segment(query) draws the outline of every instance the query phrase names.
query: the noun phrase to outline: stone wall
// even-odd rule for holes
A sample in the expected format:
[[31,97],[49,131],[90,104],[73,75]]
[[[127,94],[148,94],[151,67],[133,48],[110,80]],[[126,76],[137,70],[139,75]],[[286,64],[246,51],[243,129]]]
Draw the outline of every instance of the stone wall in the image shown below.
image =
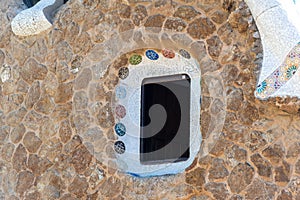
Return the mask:
[[[220,0],[137,0],[120,1],[101,0],[87,1],[71,0],[57,12],[53,28],[40,35],[23,38],[14,36],[10,28],[10,22],[17,12],[24,8],[20,1],[9,0],[1,3],[0,18],[1,22],[0,31],[1,100],[0,109],[0,199],[186,199],[300,199],[300,147],[299,104],[298,99],[271,99],[267,101],[260,101],[254,98],[256,80],[262,60],[262,50],[258,32],[246,4],[242,1]],[[116,138],[112,128],[114,119],[111,107],[114,87],[118,82],[118,68],[126,64],[128,60],[121,56],[143,48],[168,48],[176,50],[183,48],[190,52],[200,63],[202,75],[202,95],[201,126],[203,137],[202,149],[194,163],[183,173],[178,175],[141,179],[122,174],[116,170],[113,151],[113,144]],[[99,140],[96,146],[83,140],[83,135],[93,124],[97,129],[91,130],[91,138],[95,133]]]

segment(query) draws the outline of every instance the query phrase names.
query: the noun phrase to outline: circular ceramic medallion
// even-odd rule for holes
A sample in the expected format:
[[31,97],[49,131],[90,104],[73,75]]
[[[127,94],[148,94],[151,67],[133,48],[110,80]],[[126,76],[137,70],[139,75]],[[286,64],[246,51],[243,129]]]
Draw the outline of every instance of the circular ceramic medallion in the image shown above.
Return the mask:
[[129,69],[126,67],[122,67],[121,69],[120,67],[118,74],[119,78],[124,79],[129,75]]
[[121,86],[120,86],[116,87],[116,89],[115,94],[117,99],[124,99],[126,96],[126,91],[125,87]]
[[115,125],[115,131],[118,136],[124,136],[126,133],[126,128],[124,124],[120,123],[119,123]]
[[124,106],[122,105],[118,105],[116,108],[115,112],[116,112],[117,117],[122,118],[124,118],[126,114],[126,110]]
[[162,52],[163,56],[167,58],[171,58],[170,59],[175,57],[175,52],[171,50],[165,49],[163,49]]
[[154,50],[147,50],[146,52],[146,56],[151,60],[156,60],[160,57],[159,56]]
[[119,154],[123,154],[125,151],[126,150],[125,145],[122,141],[119,141],[115,142],[114,146],[114,150]]
[[185,51],[187,50],[181,49],[179,50],[179,54],[185,58],[190,59],[191,57],[189,53],[190,52]]
[[134,54],[136,55],[132,55],[129,60],[130,64],[133,65],[139,65],[137,64],[141,63],[142,59],[142,56],[140,55]]

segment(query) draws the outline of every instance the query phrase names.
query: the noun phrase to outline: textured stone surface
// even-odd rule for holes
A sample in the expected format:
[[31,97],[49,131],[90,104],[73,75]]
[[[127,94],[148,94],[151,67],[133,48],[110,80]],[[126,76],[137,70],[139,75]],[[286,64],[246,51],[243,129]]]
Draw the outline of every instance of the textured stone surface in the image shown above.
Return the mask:
[[0,144],[3,145],[6,140],[7,142],[7,140],[10,130],[9,126],[4,126],[0,128],[0,135],[1,143]]
[[68,120],[64,120],[66,121],[61,122],[59,130],[59,135],[62,142],[65,143],[69,140],[71,139],[72,134],[72,130],[70,124]]
[[26,191],[30,188],[32,187],[34,179],[34,175],[29,171],[23,171],[19,173],[18,176],[17,184],[16,188],[16,192],[20,194],[20,196],[23,196]]
[[229,17],[229,22],[232,27],[237,28],[240,33],[245,32],[248,28],[248,23],[246,19],[242,16],[243,14],[242,12],[236,11],[234,12],[232,12]]
[[194,7],[190,6],[181,6],[175,11],[174,16],[174,17],[178,17],[188,21],[193,19],[198,15],[201,13],[197,11]]
[[228,184],[232,192],[236,193],[240,193],[243,190],[251,183],[254,176],[254,169],[248,164],[243,164],[239,163],[232,171],[228,179]]
[[31,191],[27,193],[24,199],[28,200],[33,199],[40,199],[41,198],[41,194],[37,191]]
[[225,65],[221,74],[223,79],[226,83],[230,83],[231,81],[235,81],[237,79],[239,71],[237,67],[237,66],[230,64],[229,65]]
[[73,86],[72,82],[68,83],[62,83],[58,86],[56,95],[54,99],[56,103],[64,103],[71,99],[71,98],[73,94]]
[[20,124],[13,129],[12,130],[10,134],[10,138],[13,143],[19,143],[17,142],[21,141],[22,138],[26,131],[26,129],[24,125],[25,124]]
[[14,150],[14,145],[11,143],[7,143],[2,147],[1,154],[2,159],[8,162],[11,162],[11,160]]
[[245,199],[249,200],[252,199],[273,199],[277,190],[276,186],[274,184],[266,183],[265,183],[258,179],[255,179],[247,189],[246,192]]
[[212,165],[209,171],[209,176],[208,176],[210,180],[221,179],[222,179],[229,175],[229,173],[224,164],[225,164],[223,160],[217,158],[213,160]]
[[55,107],[54,101],[52,99],[49,95],[43,95],[39,100],[34,106],[35,111],[37,111],[38,112],[46,115],[51,114]]
[[186,181],[187,183],[192,185],[198,188],[202,188],[205,182],[205,169],[201,168],[197,168],[192,171],[187,173],[186,177]]
[[[263,52],[258,30],[246,4],[241,1],[197,0],[141,0],[119,1],[114,0],[76,1],[69,1],[56,12],[52,29],[33,37],[16,37],[8,27],[13,16],[24,8],[20,1],[9,0],[1,2],[0,19],[0,72],[2,83],[0,80],[0,199],[63,199],[215,199],[300,199],[299,182],[300,169],[299,152],[299,100],[292,98],[257,101],[253,95],[262,60]],[[203,139],[201,150],[191,166],[183,173],[177,175],[142,179],[123,174],[116,170],[115,156],[112,146],[117,138],[113,130],[114,122],[114,95],[115,85],[119,83],[118,70],[127,66],[131,54],[144,53],[143,47],[152,48],[168,48],[176,52],[182,48],[189,52],[198,61],[201,72],[202,101],[201,114],[201,131]],[[9,75],[9,79],[3,79],[5,73]],[[158,32],[150,31],[154,26]]]
[[236,36],[236,35],[233,29],[230,25],[229,23],[226,23],[224,24],[219,28],[217,32],[221,40],[228,45],[232,43],[235,40]]
[[216,23],[221,24],[226,21],[228,17],[228,13],[222,10],[216,10],[212,15],[211,19]]
[[280,194],[277,198],[277,200],[292,200],[292,193],[290,191],[286,190],[282,190]]
[[123,4],[121,4],[119,10],[119,15],[124,18],[129,18],[131,14],[131,9],[132,9],[129,5]]
[[275,180],[276,182],[287,183],[290,181],[290,170],[291,172],[290,166],[287,162],[283,161],[282,165],[280,167],[276,167],[275,170]]
[[27,110],[23,107],[21,107],[21,108],[15,111],[10,112],[7,116],[6,119],[7,124],[10,125],[15,126],[19,124],[20,124],[27,112]]
[[178,31],[182,31],[186,28],[187,24],[186,22],[179,18],[172,19],[171,17],[171,19],[167,19],[164,25],[164,29],[165,28],[169,30],[177,31],[180,32]]
[[227,109],[234,111],[239,110],[242,102],[243,102],[243,91],[241,89],[233,88],[228,88],[227,92],[226,90],[227,96]]
[[77,198],[83,197],[86,192],[88,188],[88,184],[85,177],[82,177],[76,176],[73,181],[70,185],[68,189],[71,193],[75,194]]
[[81,147],[75,150],[72,154],[72,158],[71,162],[75,169],[78,174],[79,172],[79,174],[85,171],[85,170],[91,162],[92,156],[84,146],[81,146]]
[[38,149],[42,143],[42,141],[36,136],[34,132],[30,132],[26,133],[24,137],[23,142],[27,150],[31,153],[35,153]]
[[23,122],[26,127],[33,130],[38,130],[39,128],[38,124],[42,122],[43,115],[42,117],[42,115],[38,113],[33,110],[29,112],[25,117]]
[[32,108],[35,103],[39,100],[40,96],[40,83],[37,81],[33,83],[31,88],[29,90],[27,95],[26,96],[25,100],[25,104],[28,109]]
[[202,17],[200,18],[199,18],[190,23],[187,29],[187,30],[191,37],[195,38],[196,39],[204,39],[213,33],[216,29],[215,25],[211,22],[209,18],[206,18]]
[[47,158],[41,158],[36,155],[32,154],[28,157],[28,159],[27,164],[28,168],[32,171],[34,175],[38,176],[42,174],[49,168],[53,165],[52,164]]
[[146,7],[142,5],[139,5],[135,7],[132,14],[132,19],[134,24],[138,26],[140,25],[141,21],[145,19],[148,15],[148,13]]
[[298,174],[300,174],[300,159],[299,159],[296,164],[295,167],[295,172]]
[[83,69],[83,70],[75,80],[74,84],[74,88],[75,90],[86,89],[89,83],[92,79],[92,73],[90,69]]
[[226,184],[224,183],[209,183],[205,185],[205,189],[212,193],[214,198],[217,199],[223,200],[227,199],[227,198],[229,195],[229,193],[226,187]]
[[31,58],[25,64],[24,69],[23,67],[20,73],[21,75],[22,79],[28,83],[32,83],[35,80],[42,80],[45,78],[48,71],[46,66],[40,64],[35,60]]
[[131,30],[133,30],[135,27],[132,21],[130,20],[124,20],[120,26],[119,30],[121,33],[124,32]]
[[218,36],[214,36],[206,40],[208,47],[208,52],[210,56],[215,57],[219,57],[220,53],[221,53],[223,44],[222,43]]
[[163,26],[163,22],[164,22],[166,17],[164,15],[158,14],[157,15],[149,16],[146,21],[144,25],[147,28],[161,28]]
[[111,197],[120,192],[122,188],[121,180],[116,177],[109,177],[101,186],[102,190],[100,192],[103,196],[107,197]]
[[263,152],[262,152],[264,156],[270,160],[271,162],[276,164],[277,163],[281,162],[283,160],[285,152],[285,150],[282,144],[278,143],[280,144],[275,144],[263,150]]
[[246,103],[245,104],[241,106],[241,111],[240,115],[239,115],[242,122],[243,123],[247,125],[251,124],[259,118],[258,111],[256,107],[250,104]]
[[287,158],[294,158],[298,155],[300,154],[300,142],[296,142],[291,145],[290,146],[288,149],[287,154]]
[[255,154],[251,156],[251,160],[257,168],[258,172],[259,175],[262,176],[271,178],[272,174],[272,167],[271,163],[266,160],[259,154]]
[[264,138],[265,133],[260,131],[251,131],[250,136],[250,140],[251,141],[247,142],[246,146],[248,146],[248,148],[252,151],[254,151],[265,146],[267,143],[267,142]]
[[110,127],[114,124],[114,120],[113,115],[111,110],[111,106],[110,108],[109,104],[107,104],[100,109],[98,114],[97,115],[98,122],[100,126],[104,128],[108,128]]

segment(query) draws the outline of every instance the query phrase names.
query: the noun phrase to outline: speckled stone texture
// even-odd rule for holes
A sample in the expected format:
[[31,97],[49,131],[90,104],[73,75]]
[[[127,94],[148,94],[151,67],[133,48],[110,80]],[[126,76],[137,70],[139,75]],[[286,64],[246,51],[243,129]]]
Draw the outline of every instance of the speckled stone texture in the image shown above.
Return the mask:
[[[17,12],[25,8],[21,0],[1,1],[0,20],[0,99],[0,199],[31,199],[187,199],[300,199],[300,136],[299,115],[300,101],[295,98],[272,98],[267,101],[259,101],[253,95],[262,61],[262,50],[261,41],[247,5],[243,1],[220,0],[134,0],[122,1],[98,0],[68,1],[55,16],[53,27],[39,35],[31,37],[15,37],[10,27],[10,22]],[[115,142],[113,108],[111,107],[113,91],[118,82],[118,70],[129,62],[127,58],[118,57],[124,53],[146,47],[177,50],[186,49],[201,65],[202,91],[201,130],[203,136],[201,151],[191,166],[183,173],[178,175],[141,179],[120,173],[116,168],[113,146]],[[97,147],[87,143],[82,139],[84,134],[98,143]]]
[[11,26],[12,30],[16,35],[21,36],[29,36],[38,34],[48,29],[52,26],[52,17],[57,8],[61,6],[64,2],[63,0],[41,0],[34,6],[28,9],[26,9],[17,14],[13,20],[12,19]]

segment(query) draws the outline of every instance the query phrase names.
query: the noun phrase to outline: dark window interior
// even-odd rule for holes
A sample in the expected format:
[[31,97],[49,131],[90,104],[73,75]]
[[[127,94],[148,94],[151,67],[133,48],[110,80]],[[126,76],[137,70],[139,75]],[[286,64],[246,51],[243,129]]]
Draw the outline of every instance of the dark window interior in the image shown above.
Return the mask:
[[144,79],[141,89],[141,116],[140,149],[140,160],[142,164],[151,164],[168,163],[184,161],[189,158],[190,151],[189,147],[190,133],[190,78],[186,75],[180,75],[155,78],[150,78]]

